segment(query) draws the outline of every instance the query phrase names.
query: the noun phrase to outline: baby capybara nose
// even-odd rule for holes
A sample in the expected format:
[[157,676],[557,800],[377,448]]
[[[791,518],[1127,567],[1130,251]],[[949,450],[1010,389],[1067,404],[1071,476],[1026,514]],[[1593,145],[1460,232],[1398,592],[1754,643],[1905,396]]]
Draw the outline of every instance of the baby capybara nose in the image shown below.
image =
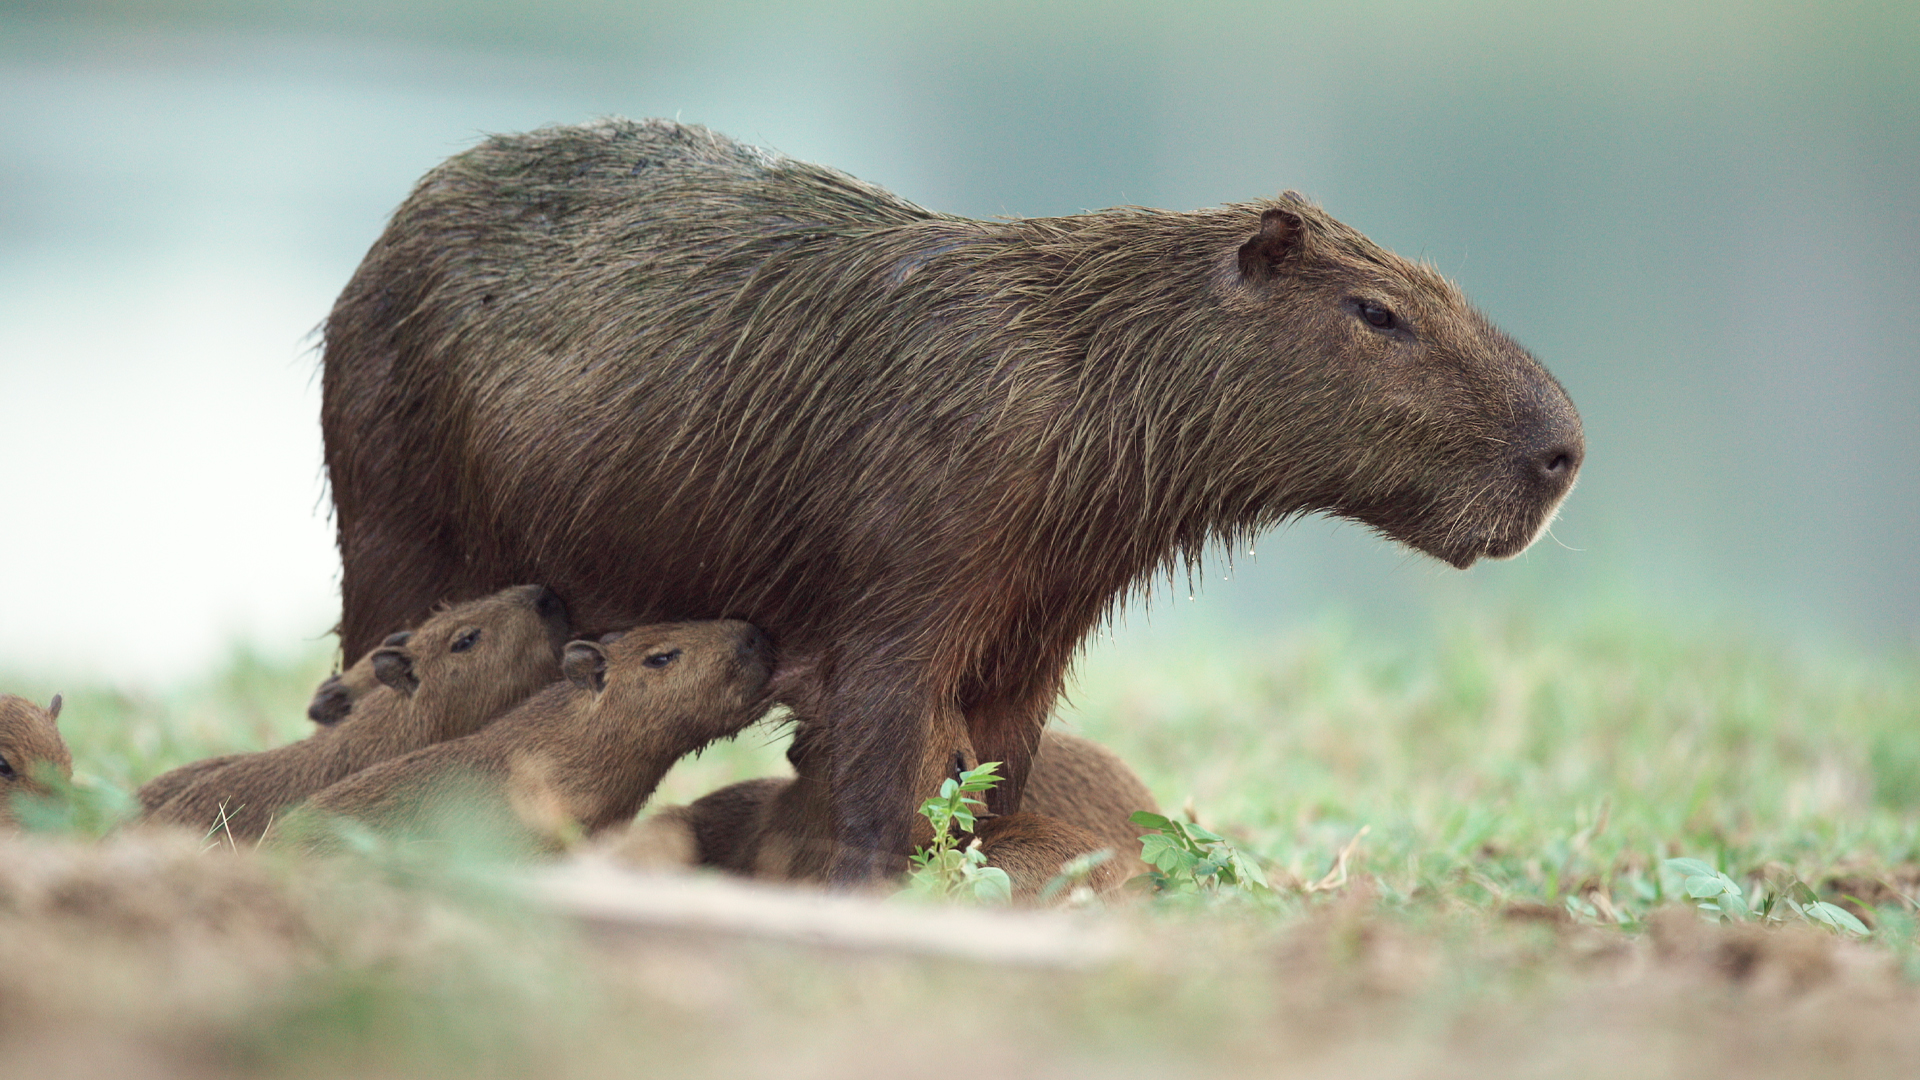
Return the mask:
[[772,656],[772,646],[765,633],[757,627],[750,627],[741,634],[737,641],[736,652],[741,661],[746,662],[757,660],[763,662],[770,661]]
[[550,589],[541,586],[534,602],[535,611],[542,619],[564,621],[567,617],[567,609],[560,597]]

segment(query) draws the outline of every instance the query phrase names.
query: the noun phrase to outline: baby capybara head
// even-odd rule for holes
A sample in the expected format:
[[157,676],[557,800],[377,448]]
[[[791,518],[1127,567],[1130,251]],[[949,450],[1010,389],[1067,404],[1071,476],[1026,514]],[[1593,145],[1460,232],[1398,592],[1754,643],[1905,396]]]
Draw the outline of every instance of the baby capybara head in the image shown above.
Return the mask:
[[[375,674],[372,656],[371,651],[346,670],[329,676],[320,684],[310,702],[307,712],[309,719],[320,725],[333,725],[345,719],[352,711],[354,703],[381,684]],[[383,646],[403,646],[411,638],[411,631],[401,631],[390,635],[381,642]]]
[[62,698],[56,694],[45,709],[28,699],[13,695],[0,695],[0,828],[17,825],[14,806],[15,796],[22,794],[50,795],[53,791],[48,781],[54,776],[70,780],[72,772],[71,756],[55,724],[62,707]]
[[558,596],[542,585],[516,586],[480,599],[460,604],[435,614],[396,645],[384,644],[370,652],[366,660],[379,684],[411,699],[415,707],[472,722],[455,726],[471,728],[504,711],[560,676],[559,657],[570,631],[568,615]]
[[1274,465],[1269,475],[1250,474],[1248,499],[1284,490],[1294,503],[1360,521],[1391,537],[1463,569],[1479,558],[1516,556],[1544,530],[1573,485],[1585,452],[1581,421],[1562,387],[1535,359],[1470,306],[1457,289],[1431,268],[1396,257],[1291,191],[1263,209],[1256,229],[1221,272],[1233,278],[1228,304],[1236,316],[1219,352],[1222,385],[1236,388],[1242,408],[1277,411],[1256,428],[1281,436],[1261,457]]
[[566,647],[562,670],[574,687],[594,695],[593,708],[602,714],[648,718],[648,722],[674,726],[685,738],[677,741],[695,745],[734,734],[761,716],[769,706],[768,686],[774,667],[773,652],[763,632],[749,623],[727,620],[647,625],[595,641],[571,641]]

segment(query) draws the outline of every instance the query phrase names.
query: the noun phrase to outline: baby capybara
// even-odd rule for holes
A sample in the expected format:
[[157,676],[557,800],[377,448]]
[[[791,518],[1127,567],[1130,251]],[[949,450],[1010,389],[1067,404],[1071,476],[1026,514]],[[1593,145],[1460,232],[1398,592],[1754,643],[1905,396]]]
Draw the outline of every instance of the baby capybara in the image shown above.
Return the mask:
[[[570,831],[588,836],[632,819],[676,760],[718,739],[730,737],[761,717],[771,703],[765,692],[774,661],[764,635],[747,623],[718,621],[639,627],[605,643],[577,640],[565,646],[565,678],[474,734],[421,749],[357,773],[316,794],[306,806],[317,814],[348,818],[387,834],[415,838],[455,827],[507,836],[518,846],[553,847]],[[312,846],[331,847],[339,835],[314,823],[304,830]]]
[[942,710],[959,710],[981,757],[1006,763],[992,809],[1017,811],[1040,734],[1080,643],[1131,591],[1219,542],[1240,545],[1271,525],[1319,511],[1354,520],[1455,566],[1518,554],[1540,534],[1573,484],[1584,450],[1580,419],[1557,381],[1431,268],[1400,259],[1297,195],[1183,213],[1130,208],[1043,219],[980,221],[927,211],[855,178],[670,121],[607,121],[490,138],[429,172],[398,210],[336,303],[325,325],[322,426],[342,559],[343,637],[350,656],[432,607],[533,575],[564,593],[585,633],[671,619],[743,618],[763,627],[782,650],[776,693],[804,719],[827,726],[833,880],[850,884],[903,868],[923,752]]
[[[1022,812],[988,818],[976,833],[989,863],[1008,872],[1017,902],[1032,902],[1070,859],[1104,849],[1111,854],[1088,879],[1095,892],[1106,892],[1149,868],[1139,858],[1141,829],[1128,819],[1134,811],[1159,809],[1141,778],[1117,754],[1082,737],[1049,728],[1036,755]],[[628,857],[637,862],[702,865],[773,880],[821,881],[826,877],[830,847],[821,759],[808,728],[800,729],[790,756],[796,779],[763,778],[730,785],[682,807],[667,808],[635,826],[630,845],[615,849],[615,858]],[[971,768],[978,763],[964,746],[950,768]],[[932,837],[925,820],[918,821],[913,843],[923,847]],[[944,769],[925,778],[929,798],[949,772]]]
[[[310,720],[321,725],[336,724],[348,716],[355,702],[381,686],[374,667],[374,653],[370,651],[345,670],[330,676],[320,684],[309,704],[307,714]],[[151,812],[200,779],[249,755],[231,754],[204,759],[179,767],[149,781],[138,790],[137,797],[143,812]],[[382,646],[397,647],[404,645],[410,637],[409,630],[391,634],[381,642]]]
[[[238,757],[217,769],[202,770],[169,798],[147,812],[144,820],[222,832],[239,841],[258,838],[278,811],[366,767],[428,745],[469,734],[560,676],[560,651],[569,634],[567,611],[558,596],[544,586],[519,586],[434,614],[401,645],[376,648],[369,659],[381,685],[356,702],[351,717],[292,744]],[[169,773],[152,784],[173,784]]]
[[72,773],[71,755],[56,725],[62,706],[62,698],[56,694],[45,708],[19,695],[0,695],[0,828],[11,828],[18,824],[14,802],[19,795],[51,795],[53,790],[47,781],[53,776],[70,780]]

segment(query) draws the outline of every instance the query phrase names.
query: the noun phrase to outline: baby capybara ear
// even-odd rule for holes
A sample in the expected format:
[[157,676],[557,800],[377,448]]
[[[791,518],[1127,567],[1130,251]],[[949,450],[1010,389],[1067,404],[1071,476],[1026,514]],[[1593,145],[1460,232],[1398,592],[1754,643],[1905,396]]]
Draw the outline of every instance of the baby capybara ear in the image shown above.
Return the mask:
[[610,645],[618,641],[626,635],[627,631],[612,631],[600,636],[599,641],[601,645]]
[[591,641],[577,640],[567,644],[562,661],[562,670],[567,679],[576,687],[598,693],[604,690],[607,661],[606,653],[600,645]]
[[61,694],[55,694],[52,698],[48,707],[49,720],[57,721],[63,705],[63,699]]
[[412,630],[403,630],[391,634],[382,641],[382,646],[399,647],[408,643],[412,635]]
[[372,656],[375,677],[379,682],[404,694],[410,695],[419,687],[419,680],[413,669],[412,657],[400,648],[383,646],[375,651]]

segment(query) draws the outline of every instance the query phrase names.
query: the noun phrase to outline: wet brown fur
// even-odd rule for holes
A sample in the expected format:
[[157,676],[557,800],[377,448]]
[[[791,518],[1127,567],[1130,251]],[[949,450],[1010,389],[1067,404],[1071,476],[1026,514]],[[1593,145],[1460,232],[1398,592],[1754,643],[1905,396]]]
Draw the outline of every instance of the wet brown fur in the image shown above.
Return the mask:
[[959,709],[981,754],[1008,765],[994,809],[1017,810],[1034,748],[1080,642],[1131,593],[1220,541],[1235,549],[1277,522],[1320,511],[1350,518],[1456,565],[1520,552],[1545,526],[1577,473],[1583,446],[1578,415],[1555,380],[1430,268],[1401,260],[1297,196],[1181,213],[1125,208],[1058,218],[984,222],[930,212],[837,171],[784,158],[688,125],[614,120],[490,139],[429,172],[399,210],[337,302],[326,325],[322,423],[343,563],[343,639],[349,655],[437,604],[532,576],[563,592],[584,632],[671,619],[738,617],[764,627],[782,651],[779,696],[801,716],[828,725],[835,880],[856,882],[903,866],[916,768],[940,712]]
[[[676,760],[720,738],[730,737],[766,713],[773,655],[759,629],[740,622],[702,622],[635,628],[608,644],[576,640],[566,647],[567,681],[552,685],[480,731],[413,752],[357,773],[316,794],[306,805],[316,813],[352,818],[384,832],[412,835],[431,833],[451,807],[458,807],[459,820],[549,849],[574,828],[588,836],[632,819]],[[325,848],[334,834],[319,830],[312,843]]]
[[[277,811],[361,769],[427,745],[468,734],[560,676],[559,651],[569,634],[566,612],[552,592],[540,586],[518,586],[431,616],[403,646],[382,646],[372,659],[388,666],[393,683],[384,681],[357,703],[350,718],[299,741],[262,752],[238,755],[217,769],[198,762],[183,768],[194,772],[182,786],[168,773],[148,784],[180,789],[147,811],[145,820],[207,830],[218,828],[238,841],[259,838]],[[453,651],[458,642],[477,630],[479,635],[466,650]]]
[[71,755],[56,725],[62,700],[57,694],[46,708],[21,696],[0,694],[0,828],[12,828],[18,824],[14,803],[18,795],[51,795],[54,791],[48,780],[55,774],[62,779],[70,779],[72,774]]

